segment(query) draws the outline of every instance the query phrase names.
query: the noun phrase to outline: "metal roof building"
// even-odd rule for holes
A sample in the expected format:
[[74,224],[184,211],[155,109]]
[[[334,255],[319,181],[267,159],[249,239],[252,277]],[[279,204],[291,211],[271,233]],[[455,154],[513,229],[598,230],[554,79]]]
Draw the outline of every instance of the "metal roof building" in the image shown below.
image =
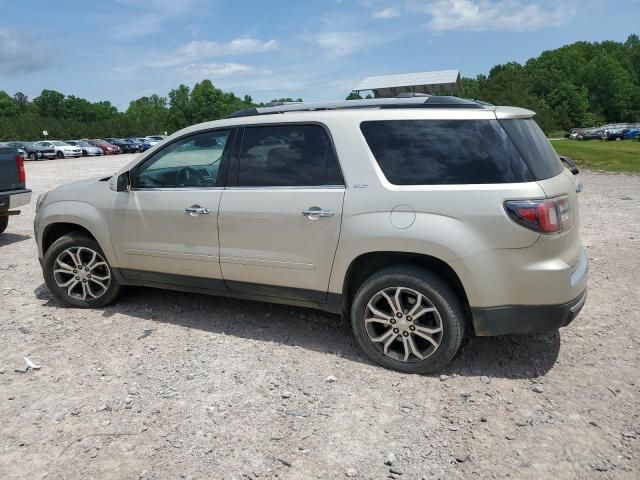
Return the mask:
[[363,91],[373,91],[374,98],[394,97],[402,93],[452,94],[459,94],[460,86],[460,79],[459,70],[445,70],[437,71],[366,77],[355,87],[353,91],[358,94]]

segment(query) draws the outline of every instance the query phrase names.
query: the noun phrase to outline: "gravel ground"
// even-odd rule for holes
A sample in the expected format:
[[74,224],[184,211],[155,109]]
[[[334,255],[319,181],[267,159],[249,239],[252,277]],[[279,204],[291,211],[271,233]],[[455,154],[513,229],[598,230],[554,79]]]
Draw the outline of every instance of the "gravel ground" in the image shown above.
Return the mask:
[[[115,478],[281,479],[386,478],[640,478],[640,285],[640,177],[592,173],[582,174],[585,189],[581,196],[583,240],[591,260],[589,301],[579,318],[558,334],[472,339],[442,376],[403,375],[372,365],[358,350],[346,322],[327,314],[305,309],[142,288],[130,289],[114,306],[96,310],[66,309],[53,299],[43,284],[31,227],[36,195],[70,180],[111,173],[131,158],[127,156],[28,163],[26,172],[35,198],[0,239],[0,479]],[[25,355],[42,368],[22,373]]]

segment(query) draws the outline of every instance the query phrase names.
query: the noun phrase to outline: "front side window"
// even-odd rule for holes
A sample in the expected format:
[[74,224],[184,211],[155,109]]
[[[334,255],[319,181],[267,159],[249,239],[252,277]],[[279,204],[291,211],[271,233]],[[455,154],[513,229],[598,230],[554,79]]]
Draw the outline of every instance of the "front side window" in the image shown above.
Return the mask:
[[374,157],[388,181],[396,185],[480,184],[499,183],[526,182],[535,180],[518,150],[497,120],[391,120],[389,121],[366,121],[361,124],[361,130]]
[[152,158],[139,167],[135,184],[135,188],[199,188],[216,187],[219,168],[230,130],[200,133],[178,140],[152,156]]
[[318,125],[279,125],[249,127],[245,129],[239,161],[238,186],[256,187],[267,186],[325,186],[344,185],[338,162],[330,139],[324,128]]

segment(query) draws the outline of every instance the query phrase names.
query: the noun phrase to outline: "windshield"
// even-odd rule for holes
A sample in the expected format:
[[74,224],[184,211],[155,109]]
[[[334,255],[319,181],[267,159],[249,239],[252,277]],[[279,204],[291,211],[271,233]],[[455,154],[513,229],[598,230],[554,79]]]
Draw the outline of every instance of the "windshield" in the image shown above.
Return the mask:
[[56,146],[67,146],[68,144],[64,142],[60,141],[52,141],[51,143]]

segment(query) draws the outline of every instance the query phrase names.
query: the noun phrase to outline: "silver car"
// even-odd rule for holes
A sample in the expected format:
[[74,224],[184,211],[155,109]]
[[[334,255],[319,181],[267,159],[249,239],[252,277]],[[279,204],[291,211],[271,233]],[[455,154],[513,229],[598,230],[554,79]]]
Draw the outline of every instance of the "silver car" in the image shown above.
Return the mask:
[[81,151],[82,156],[102,156],[103,152],[100,148],[90,144],[86,141],[82,140],[67,140],[66,143],[73,146],[78,147]]
[[349,319],[357,342],[373,362],[411,374],[440,370],[455,356],[466,333],[485,336],[554,330],[569,324],[578,314],[586,299],[588,259],[579,237],[578,189],[571,172],[567,170],[534,120],[534,112],[520,108],[498,107],[451,97],[418,97],[318,104],[300,104],[242,110],[225,119],[184,128],[142,154],[109,179],[91,179],[65,185],[38,198],[34,233],[46,284],[55,297],[72,307],[97,308],[112,303],[125,285],[142,285],[312,307],[343,315]]

